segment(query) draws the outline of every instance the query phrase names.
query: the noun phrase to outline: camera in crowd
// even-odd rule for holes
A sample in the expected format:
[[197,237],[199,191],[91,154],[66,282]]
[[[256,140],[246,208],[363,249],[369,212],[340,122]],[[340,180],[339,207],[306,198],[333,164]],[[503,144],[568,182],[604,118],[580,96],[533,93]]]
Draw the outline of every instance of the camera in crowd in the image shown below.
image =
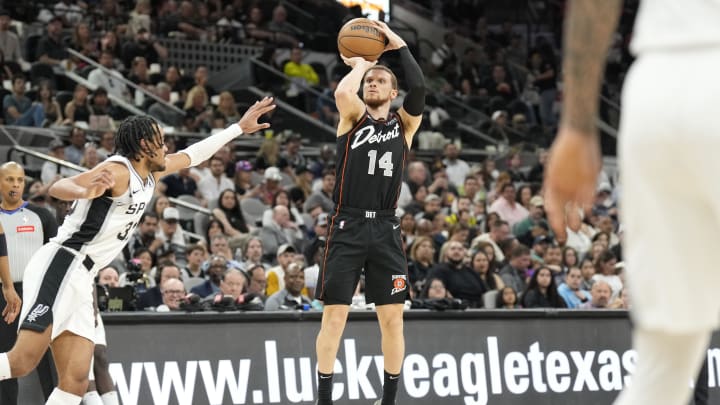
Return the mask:
[[110,287],[98,284],[96,287],[97,293],[97,299],[98,309],[101,311],[117,312],[122,311],[135,311],[137,307],[137,295],[135,289],[131,284],[123,287]]

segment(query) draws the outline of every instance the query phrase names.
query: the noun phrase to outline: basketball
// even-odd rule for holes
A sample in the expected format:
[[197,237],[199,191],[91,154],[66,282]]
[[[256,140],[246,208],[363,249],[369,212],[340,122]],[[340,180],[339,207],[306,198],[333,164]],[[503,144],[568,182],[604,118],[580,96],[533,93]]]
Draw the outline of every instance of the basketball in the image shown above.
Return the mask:
[[347,22],[341,29],[338,35],[338,48],[341,54],[346,57],[362,57],[369,61],[373,61],[377,60],[385,48],[387,39],[383,33],[369,20],[365,18],[357,18]]

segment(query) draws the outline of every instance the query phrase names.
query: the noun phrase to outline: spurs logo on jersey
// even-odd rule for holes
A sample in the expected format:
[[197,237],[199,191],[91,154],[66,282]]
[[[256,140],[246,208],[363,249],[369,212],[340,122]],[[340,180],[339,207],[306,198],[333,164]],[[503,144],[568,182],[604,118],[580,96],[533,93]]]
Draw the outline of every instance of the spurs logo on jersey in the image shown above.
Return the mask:
[[395,209],[399,194],[407,149],[402,123],[396,113],[391,113],[387,120],[375,120],[366,113],[351,131],[337,138],[337,154],[339,163],[336,168],[337,178],[334,193],[334,202],[340,206],[376,210]]
[[130,172],[130,183],[126,192],[122,195],[117,197],[103,196],[90,200],[79,200],[74,203],[71,211],[58,231],[58,236],[51,240],[63,246],[88,255],[95,264],[92,270],[93,274],[113,260],[121,251],[137,226],[144,211],[152,198],[155,186],[155,179],[150,175],[145,184],[127,159],[119,156],[112,156],[106,160],[125,164]]
[[50,309],[48,305],[40,304],[38,304],[28,315],[25,320],[25,322],[34,322],[40,317],[47,313]]

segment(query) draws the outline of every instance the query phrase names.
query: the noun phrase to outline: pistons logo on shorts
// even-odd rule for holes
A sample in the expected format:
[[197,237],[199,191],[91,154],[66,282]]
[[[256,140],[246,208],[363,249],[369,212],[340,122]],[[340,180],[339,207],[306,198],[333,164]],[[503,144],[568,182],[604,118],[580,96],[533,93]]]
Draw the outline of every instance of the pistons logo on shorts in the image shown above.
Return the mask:
[[393,287],[391,291],[391,295],[394,295],[407,289],[407,279],[405,275],[392,275],[392,281]]

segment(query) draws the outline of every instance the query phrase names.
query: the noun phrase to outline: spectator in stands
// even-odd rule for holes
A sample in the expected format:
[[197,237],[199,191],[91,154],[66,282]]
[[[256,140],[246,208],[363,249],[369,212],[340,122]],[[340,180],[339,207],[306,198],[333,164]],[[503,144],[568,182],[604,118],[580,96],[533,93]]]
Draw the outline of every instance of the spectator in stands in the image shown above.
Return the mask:
[[[92,37],[92,36],[88,22],[80,22],[74,26],[73,33],[71,37],[69,47],[89,58],[97,59],[97,42]],[[88,63],[78,58],[72,57],[71,59],[73,60],[78,70],[88,66]]]
[[107,90],[109,94],[119,99],[123,99],[127,98],[127,89],[125,85],[122,81],[124,78],[122,74],[114,68],[114,55],[108,50],[103,50],[100,54],[99,64],[106,69],[98,68],[91,71],[88,76],[88,82],[96,87],[101,87]]
[[168,50],[153,37],[149,31],[144,28],[140,28],[134,36],[134,40],[128,41],[123,45],[122,52],[122,59],[125,66],[134,66],[137,58],[142,57],[146,62],[146,66],[150,64],[159,63],[166,60],[168,56]]
[[528,66],[532,80],[532,85],[537,89],[540,94],[539,112],[542,123],[545,127],[551,127],[555,125],[556,121],[554,106],[557,94],[556,85],[556,69],[552,60],[547,60],[540,51],[535,50],[531,53]]
[[[511,237],[510,228],[508,222],[503,220],[498,219],[490,223],[490,232],[482,234],[474,239],[470,245],[473,246],[480,242],[486,242],[492,245],[494,249],[496,261],[501,262],[505,261],[505,256],[499,246],[501,242],[506,240]],[[522,291],[522,289],[515,289],[518,291]]]
[[163,177],[158,184],[158,190],[167,196],[176,198],[182,195],[192,196],[198,199],[201,204],[203,204],[204,199],[201,193],[199,192],[197,184],[190,174],[190,168],[184,168],[173,174]]
[[582,276],[583,278],[581,287],[583,290],[590,291],[591,287],[594,282],[593,277],[595,274],[595,265],[590,257],[584,257],[581,262],[579,266],[581,270]]
[[217,207],[212,209],[212,215],[222,223],[225,234],[231,237],[239,236],[247,233],[251,230],[245,222],[243,213],[237,198],[233,189],[229,188],[222,191],[217,200]]
[[134,9],[129,14],[129,21],[128,21],[126,34],[131,37],[133,37],[139,32],[144,29],[145,31],[150,32],[151,26],[151,12],[152,10],[150,0],[137,0]]
[[215,154],[209,161],[211,174],[202,178],[197,184],[200,194],[208,201],[216,201],[220,195],[221,191],[228,189],[234,190],[234,183],[225,174],[225,166],[223,160]]
[[297,252],[302,244],[304,237],[303,232],[296,223],[291,220],[289,211],[286,206],[278,205],[273,208],[273,220],[267,225],[262,227],[259,234],[262,241],[263,246],[266,255],[273,256],[276,254],[280,246],[284,244],[290,244],[293,248],[293,253]]
[[[69,177],[77,173],[76,171],[63,166],[61,166],[49,161],[45,161],[41,168],[41,173],[40,177],[44,185],[49,185],[63,177]],[[61,160],[65,160],[65,146],[63,142],[59,140],[54,140],[50,142],[48,154],[51,156]]]
[[508,167],[506,172],[510,175],[511,181],[517,184],[522,183],[526,181],[525,175],[522,170],[522,158],[520,153],[521,152],[517,151],[510,154],[508,158]]
[[290,195],[288,191],[281,189],[276,192],[268,209],[263,212],[262,221],[262,226],[270,226],[273,218],[273,210],[276,206],[281,205],[286,207],[290,214],[290,220],[299,226],[304,228],[304,222],[299,209],[295,207],[290,199]]
[[220,292],[220,285],[223,275],[228,269],[228,264],[226,258],[218,255],[214,255],[209,260],[209,266],[207,270],[208,276],[207,280],[191,289],[191,293],[196,294],[202,298],[204,298],[210,295]]
[[444,34],[443,40],[443,44],[432,53],[431,58],[431,63],[434,69],[441,74],[450,81],[455,81],[455,71],[457,68],[458,58],[454,48],[455,46],[455,34],[452,32],[448,32]]
[[614,301],[619,296],[620,292],[623,288],[623,282],[616,269],[617,260],[615,256],[612,252],[605,250],[595,259],[595,274],[592,278],[594,284],[600,281],[604,281],[612,288],[610,302]]
[[162,303],[155,309],[159,312],[174,311],[180,310],[180,305],[186,294],[185,288],[181,280],[174,278],[169,278],[161,285]]
[[446,166],[445,172],[446,171],[448,179],[453,186],[459,187],[463,184],[465,179],[470,172],[470,168],[466,161],[459,159],[459,148],[453,143],[447,143],[444,148],[444,157],[443,162]]
[[204,87],[200,86],[194,86],[188,93],[184,106],[185,114],[184,121],[184,126],[188,131],[199,132],[208,132],[210,128],[210,124],[209,121],[212,116],[213,111],[209,103],[208,95]]
[[[2,55],[5,63],[10,62],[16,63],[20,67],[26,63],[23,59],[21,53],[20,42],[17,34],[10,30],[12,20],[8,11],[4,8],[0,8],[0,55]],[[12,72],[16,74],[20,72]]]
[[530,252],[528,248],[522,244],[512,249],[508,262],[499,272],[500,277],[506,286],[510,286],[516,291],[524,291],[526,286],[526,271],[530,264]]
[[228,125],[236,122],[240,119],[240,115],[237,110],[236,102],[232,94],[228,91],[225,91],[219,94],[219,102],[217,107],[214,113],[219,116],[224,120],[225,124],[223,128]]
[[[138,267],[142,273],[142,277],[138,280],[134,282],[136,291],[138,295],[142,294],[148,289],[155,286],[155,280],[151,276],[151,272],[155,264],[156,257],[147,248],[138,248],[133,252],[133,256],[129,262]],[[129,271],[121,274],[119,280],[121,288],[122,287],[133,284],[133,280],[128,280]]]
[[[181,127],[183,120],[183,116],[167,105],[156,100],[148,109],[149,114],[163,123],[175,127]],[[170,95],[172,90],[169,84],[164,82],[160,82],[155,87],[157,95],[168,104],[170,103]]]
[[547,221],[545,220],[544,201],[541,196],[535,196],[530,199],[529,206],[529,214],[526,218],[515,224],[513,228],[513,234],[523,243],[527,245],[531,244],[534,238],[540,235],[539,227],[547,227]]
[[239,269],[242,267],[240,262],[237,260],[241,259],[239,254],[236,261],[235,256],[230,248],[229,239],[225,234],[220,233],[210,237],[210,251],[212,255],[224,257],[227,261],[228,267]]
[[62,18],[65,26],[75,26],[80,22],[87,7],[86,3],[82,3],[82,6],[75,4],[75,0],[61,0],[54,5],[53,14]]
[[124,70],[125,66],[121,58],[121,50],[117,35],[113,29],[106,31],[102,37],[99,41],[99,49],[102,53],[104,51],[110,52],[113,56],[113,67],[116,69]]
[[280,156],[280,146],[276,138],[272,137],[273,138],[267,138],[261,143],[256,156],[255,168],[259,170],[268,169],[266,168],[273,167],[284,169],[289,163]]
[[498,290],[503,288],[504,284],[499,275],[490,270],[490,261],[484,250],[478,250],[472,254],[470,262],[472,268],[479,276],[485,290],[486,291]]
[[199,65],[195,70],[193,77],[194,79],[195,86],[199,86],[203,88],[207,93],[208,97],[216,95],[217,91],[211,86],[208,83],[209,74],[207,66],[203,65]]
[[38,62],[50,65],[60,65],[62,61],[68,59],[68,54],[62,39],[62,20],[59,16],[55,16],[48,21],[46,29],[47,30],[46,35],[41,38],[38,42],[36,52],[36,58]]
[[474,89],[478,89],[482,83],[482,78],[481,67],[479,62],[480,54],[475,47],[466,47],[459,65],[460,77],[459,75],[460,80],[467,80],[469,85]]
[[522,295],[522,306],[525,308],[565,308],[566,305],[564,300],[558,293],[552,272],[549,268],[543,266],[534,271],[526,289]]
[[429,279],[428,278],[427,282],[420,292],[417,293],[418,298],[423,299],[436,299],[453,298],[452,294],[448,291],[442,279],[437,277],[433,277]]
[[593,285],[590,291],[591,299],[585,302],[578,307],[580,309],[606,309],[611,301],[612,303],[612,288],[605,280],[598,280]]
[[310,212],[316,207],[321,207],[323,212],[331,212],[334,208],[335,205],[332,198],[336,180],[335,170],[327,169],[322,173],[322,186],[320,191],[316,192],[309,196],[304,205],[304,212]]
[[305,285],[305,276],[302,267],[295,263],[291,263],[288,267],[283,277],[284,281],[284,287],[268,297],[265,306],[265,311],[305,309],[310,307],[311,301],[303,292]]
[[277,60],[277,47],[273,44],[265,44],[262,53],[257,59],[269,67],[266,67],[253,64],[253,73],[257,87],[265,91],[275,94],[279,94],[283,86],[282,82],[279,80],[276,72],[283,72],[283,66],[280,66]]
[[111,128],[115,125],[111,120],[122,116],[116,108],[111,103],[108,96],[107,90],[102,87],[98,87],[94,92],[91,101],[91,105],[92,113],[89,120],[90,124],[90,129],[95,130],[106,130]]
[[93,143],[88,143],[85,147],[83,153],[83,157],[80,162],[80,165],[88,169],[92,169],[98,164],[100,163],[100,158],[97,152],[97,146]]
[[478,242],[477,244],[473,244],[471,249],[484,252],[488,260],[488,272],[496,274],[500,271],[501,263],[495,260],[495,251],[491,243],[485,242]]
[[283,189],[280,183],[282,177],[278,168],[276,167],[268,167],[263,174],[263,182],[259,185],[257,193],[259,199],[264,203],[268,205],[271,205],[276,194]]
[[205,241],[209,247],[214,236],[219,235],[227,236],[224,229],[223,225],[220,221],[213,217],[210,218],[205,226]]
[[283,72],[291,79],[286,94],[289,102],[305,112],[307,110],[305,86],[315,86],[319,84],[319,76],[313,67],[309,64],[302,62],[303,56],[303,51],[298,47],[293,47],[290,56],[290,60],[283,66]]
[[163,293],[160,287],[164,285],[167,280],[173,278],[182,281],[180,269],[172,262],[166,261],[161,263],[156,267],[155,278],[155,286],[148,289],[141,295],[138,297],[137,310],[154,307],[157,307],[163,303]]
[[532,187],[528,184],[522,184],[518,186],[516,193],[516,201],[521,205],[529,210],[530,208],[530,201],[533,196],[533,192]]
[[516,199],[515,186],[511,183],[505,183],[501,189],[501,196],[490,206],[489,211],[492,212],[497,212],[503,220],[507,221],[510,227],[511,227],[528,217],[529,213],[527,209],[515,201]]
[[177,28],[189,38],[195,40],[203,40],[207,39],[207,31],[203,28],[204,26],[197,8],[194,3],[188,0],[180,1],[179,12],[179,19]]
[[240,265],[240,269],[246,271],[251,268],[259,265],[266,269],[270,267],[270,266],[267,262],[263,261],[263,247],[261,239],[255,236],[248,237],[242,246],[243,256],[243,261]]
[[300,133],[291,132],[286,138],[284,151],[281,152],[280,156],[288,162],[288,166],[285,171],[290,175],[294,175],[293,170],[299,167],[306,166],[307,162],[305,158],[300,151],[302,146]]
[[163,241],[162,245],[158,248],[158,252],[174,252],[177,264],[183,266],[187,263],[185,255],[185,251],[187,243],[187,236],[179,222],[180,217],[177,208],[172,207],[168,207],[164,209],[159,223],[160,225],[155,237]]
[[537,153],[538,161],[531,169],[527,177],[527,181],[540,184],[543,182],[545,166],[547,160],[548,154],[548,150],[540,148]]
[[280,45],[290,46],[294,47],[299,45],[299,39],[303,34],[304,32],[298,28],[287,22],[287,11],[283,5],[280,4],[273,8],[272,17],[267,26],[268,29],[275,34],[275,38],[274,42]]
[[150,211],[155,213],[161,219],[164,209],[170,206],[169,199],[164,195],[158,195],[151,201],[151,207]]
[[335,101],[334,93],[341,78],[334,76],[329,79],[328,87],[323,90],[322,96],[317,98],[316,107],[316,111],[321,121],[328,125],[335,127],[337,124],[339,119],[339,115]]
[[[171,88],[170,92],[175,92],[179,94],[187,90],[183,88],[180,72],[177,66],[171,65],[166,70],[164,76],[164,82]],[[169,95],[168,98],[169,101]]]
[[99,271],[97,277],[97,284],[111,288],[115,288],[119,287],[119,275],[118,271],[115,267],[111,266],[107,266]]
[[514,309],[519,308],[518,302],[517,292],[512,288],[514,287],[506,286],[500,290],[496,298],[496,303],[495,308],[500,309]]
[[61,125],[63,120],[62,110],[54,96],[52,88],[49,81],[43,79],[38,86],[38,103],[42,105],[45,118],[43,125],[44,127]]
[[90,121],[90,117],[94,112],[91,106],[88,98],[89,92],[86,86],[82,84],[77,84],[75,87],[72,100],[65,105],[64,114],[65,118],[64,123],[66,125],[73,125],[78,123],[76,122],[82,122],[87,123]]
[[460,242],[454,241],[448,241],[444,249],[446,260],[441,259],[439,263],[433,267],[427,279],[439,278],[443,281],[447,289],[453,297],[465,300],[469,303],[470,307],[477,308],[482,307],[482,296],[486,291],[478,274],[471,268],[464,263],[466,249]]
[[242,294],[246,287],[247,280],[245,275],[239,270],[232,268],[225,272],[221,279],[220,286],[220,293],[226,296],[232,296],[234,300],[237,300]]
[[314,226],[312,232],[314,236],[313,239],[306,243],[303,253],[305,257],[305,261],[308,263],[313,263],[313,257],[318,248],[324,248],[328,234],[329,222],[329,214],[322,212],[324,213],[319,214],[315,220]]
[[259,188],[257,185],[253,185],[252,182],[253,164],[246,160],[241,160],[236,163],[235,166],[234,182],[235,186],[234,188],[236,193],[240,199],[251,197],[258,197]]
[[207,252],[206,247],[199,243],[188,245],[186,250],[187,264],[181,269],[182,280],[186,281],[192,278],[205,278],[206,274],[202,266],[203,262],[206,260]]
[[318,157],[316,161],[312,163],[311,170],[315,178],[321,177],[325,169],[335,169],[336,155],[335,146],[328,144],[323,144],[320,148],[320,152]]
[[276,292],[284,288],[284,280],[285,272],[293,261],[297,252],[293,246],[289,244],[283,244],[278,247],[275,257],[276,257],[277,264],[266,271],[267,282],[266,295],[270,296]]
[[32,126],[37,127],[43,126],[45,115],[43,105],[39,103],[33,103],[25,94],[25,78],[21,75],[13,76],[12,85],[12,94],[5,95],[3,102],[4,123],[7,125]]
[[493,66],[492,75],[490,78],[486,79],[481,87],[488,96],[493,97],[499,97],[507,103],[515,99],[516,95],[511,84],[504,66],[498,63],[497,65]]
[[87,128],[87,124],[84,122],[77,122],[71,130],[69,139],[70,143],[65,149],[65,157],[68,161],[77,165],[80,165],[84,155],[87,141],[85,129]]
[[249,9],[249,17],[245,26],[247,42],[251,45],[261,45],[267,43],[277,44],[276,39],[279,37],[274,33],[267,29],[262,10],[259,6],[255,5]]
[[[147,61],[143,56],[137,56],[132,58],[131,67],[131,72],[127,78],[141,88],[147,91],[153,91],[152,81],[149,73]],[[135,100],[135,104],[141,105],[145,97],[136,89],[134,90]]]
[[307,198],[313,193],[313,187],[314,175],[308,166],[304,165],[295,167],[295,184],[289,191],[290,197],[293,203],[293,205],[302,209]]
[[247,286],[247,293],[256,295],[265,303],[267,296],[265,292],[267,284],[265,269],[262,265],[255,265],[246,270],[246,275],[248,279]]
[[590,292],[581,288],[583,279],[582,272],[578,267],[571,267],[567,272],[565,276],[565,282],[558,286],[558,293],[565,301],[568,308],[572,309],[577,308],[582,304],[588,301],[592,298]]
[[235,14],[236,8],[232,4],[228,4],[223,7],[222,16],[216,23],[217,41],[223,43],[227,43],[238,44],[242,43],[245,38],[245,30],[243,24],[237,19]]

